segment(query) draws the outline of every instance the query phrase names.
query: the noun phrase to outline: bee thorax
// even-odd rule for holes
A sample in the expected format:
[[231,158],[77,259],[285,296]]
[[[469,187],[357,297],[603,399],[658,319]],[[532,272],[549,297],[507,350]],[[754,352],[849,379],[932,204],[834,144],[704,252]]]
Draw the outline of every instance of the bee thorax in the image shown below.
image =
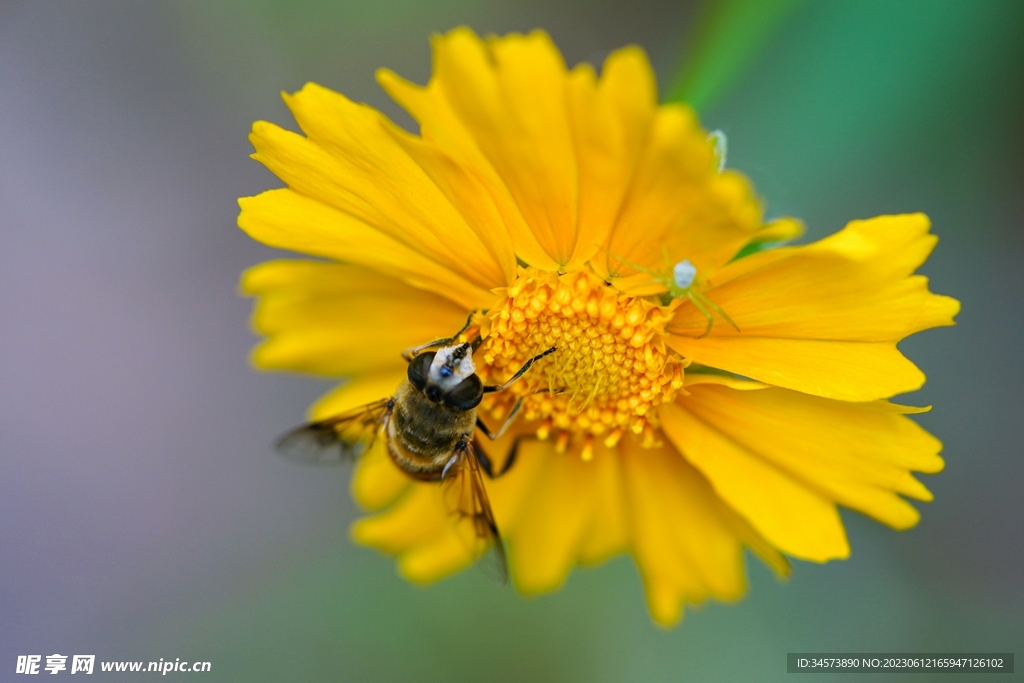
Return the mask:
[[398,389],[394,410],[387,426],[389,454],[398,467],[411,476],[423,480],[434,480],[439,479],[444,466],[464,442],[471,440],[475,422],[475,411],[456,410],[433,402],[409,383],[405,383]]

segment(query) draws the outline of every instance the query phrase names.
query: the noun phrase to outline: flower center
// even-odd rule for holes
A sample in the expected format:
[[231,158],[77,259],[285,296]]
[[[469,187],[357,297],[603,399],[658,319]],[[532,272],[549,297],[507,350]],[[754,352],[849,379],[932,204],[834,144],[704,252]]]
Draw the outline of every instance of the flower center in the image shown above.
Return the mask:
[[507,300],[490,312],[491,329],[477,356],[483,361],[477,370],[489,384],[507,380],[530,358],[554,346],[556,351],[542,360],[506,391],[487,395],[480,408],[500,425],[520,397],[525,397],[519,418],[537,423],[536,434],[543,440],[554,434],[559,451],[566,449],[571,441],[583,440],[583,458],[591,456],[593,439],[599,436],[608,447],[615,445],[627,429],[642,437],[642,442],[651,446],[656,440],[656,412],[650,409],[673,398],[682,385],[682,360],[667,349],[662,337],[669,310],[643,298],[624,296],[592,273],[579,271],[560,275],[527,267],[507,290]]

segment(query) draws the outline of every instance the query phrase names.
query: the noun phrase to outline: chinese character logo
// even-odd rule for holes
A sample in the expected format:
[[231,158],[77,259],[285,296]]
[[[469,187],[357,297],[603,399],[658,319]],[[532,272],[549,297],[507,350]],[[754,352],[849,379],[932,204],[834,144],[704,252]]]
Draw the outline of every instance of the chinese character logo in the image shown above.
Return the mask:
[[39,664],[41,660],[41,655],[20,655],[17,657],[16,672],[18,674],[39,674]]
[[79,673],[92,674],[95,660],[95,655],[74,655],[72,660],[71,674]]

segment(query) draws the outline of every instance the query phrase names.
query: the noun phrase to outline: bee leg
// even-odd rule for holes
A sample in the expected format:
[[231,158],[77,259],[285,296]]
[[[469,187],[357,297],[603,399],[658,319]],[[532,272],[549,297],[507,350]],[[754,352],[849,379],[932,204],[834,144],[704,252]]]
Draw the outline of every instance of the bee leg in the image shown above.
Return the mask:
[[479,443],[475,443],[475,450],[477,457],[482,469],[489,479],[493,480],[499,478],[508,472],[516,461],[520,444],[524,439],[537,438],[535,434],[521,434],[514,439],[502,466],[500,470],[495,472],[492,460],[486,454]]
[[454,455],[448,460],[443,469],[440,478],[442,480],[444,480],[452,466],[459,460],[462,454],[459,452]]
[[497,440],[504,434],[515,419],[522,406],[525,397],[520,397],[509,414],[502,426],[496,433],[492,433],[479,417],[477,417],[477,427],[491,440]]
[[[517,456],[519,446],[522,440],[528,438],[537,438],[536,434],[523,434],[516,436],[499,472],[494,473],[492,462],[478,442],[473,442],[481,465],[488,478],[495,479],[505,474],[512,466]],[[477,427],[492,441],[496,440],[502,436],[515,419],[523,404],[525,397],[520,397],[517,401],[502,427],[496,433],[492,433],[478,415],[477,420]],[[561,393],[561,390],[553,391],[544,388],[536,393]],[[552,349],[539,356],[542,357],[553,350]]]
[[508,472],[516,460],[520,444],[524,439],[537,438],[536,434],[524,434],[520,435],[515,438],[504,463],[501,469],[493,478],[501,477]]
[[436,347],[449,345],[456,341],[465,331],[471,327],[473,318],[478,311],[472,311],[469,315],[463,327],[451,337],[439,339],[418,346],[405,349],[401,354],[404,360],[410,362],[421,352],[427,349]]
[[493,469],[493,463],[483,450],[479,442],[474,442],[474,448],[476,457],[480,465],[484,472],[490,479],[494,479],[495,475]]
[[552,353],[556,350],[556,347],[551,347],[542,353],[528,360],[509,380],[502,384],[483,387],[483,393],[489,393],[503,391],[525,374],[535,362]]

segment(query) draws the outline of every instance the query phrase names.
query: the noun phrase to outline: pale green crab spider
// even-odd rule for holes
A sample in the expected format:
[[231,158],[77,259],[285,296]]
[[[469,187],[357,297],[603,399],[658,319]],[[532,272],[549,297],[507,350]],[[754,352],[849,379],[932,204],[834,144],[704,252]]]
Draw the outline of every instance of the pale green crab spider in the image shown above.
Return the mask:
[[656,272],[618,256],[610,255],[626,265],[649,276],[654,280],[667,288],[668,292],[662,298],[667,300],[687,298],[697,310],[707,318],[707,325],[703,333],[695,338],[700,339],[705,337],[712,331],[715,312],[739,333],[740,329],[722,308],[712,301],[696,287],[697,268],[687,258],[672,265],[666,248],[662,247],[666,269],[664,273]]

